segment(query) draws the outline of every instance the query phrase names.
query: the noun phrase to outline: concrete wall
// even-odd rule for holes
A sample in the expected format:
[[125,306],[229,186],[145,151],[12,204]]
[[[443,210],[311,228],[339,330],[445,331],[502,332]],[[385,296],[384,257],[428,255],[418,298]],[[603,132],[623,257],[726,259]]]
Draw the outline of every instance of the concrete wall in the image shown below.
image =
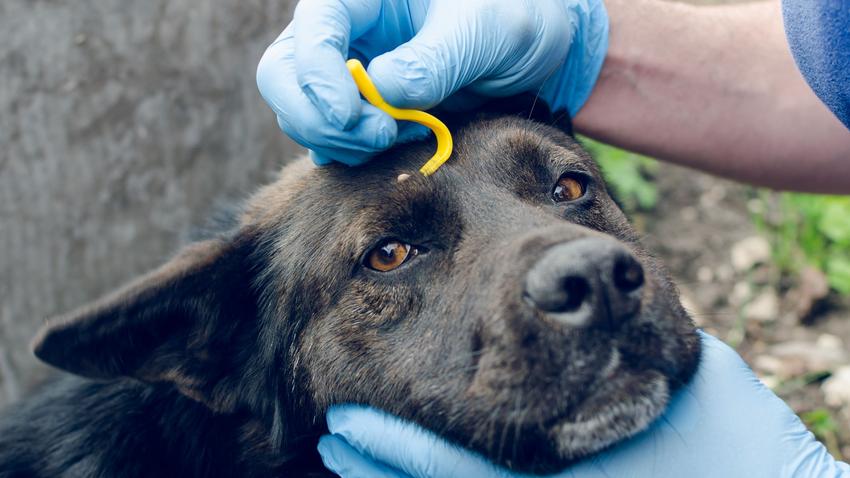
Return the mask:
[[192,228],[202,223],[219,201],[241,197],[269,178],[297,150],[278,130],[272,115],[257,93],[254,79],[256,64],[263,50],[289,21],[293,0],[168,0],[131,2],[119,0],[1,0],[0,5],[0,407],[17,398],[47,373],[30,354],[28,342],[45,318],[83,304],[164,260],[184,242]]

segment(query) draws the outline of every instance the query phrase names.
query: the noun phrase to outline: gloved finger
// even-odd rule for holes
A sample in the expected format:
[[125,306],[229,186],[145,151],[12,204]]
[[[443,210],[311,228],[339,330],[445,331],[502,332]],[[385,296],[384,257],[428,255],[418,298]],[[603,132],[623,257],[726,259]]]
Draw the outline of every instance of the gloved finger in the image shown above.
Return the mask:
[[[523,0],[514,8],[528,12],[530,16],[523,19],[518,13],[512,16],[514,22],[503,21],[510,37],[503,47],[502,61],[483,77],[469,85],[469,90],[487,96],[507,96],[521,92],[534,91],[561,66],[573,42],[579,16],[576,11],[588,3],[587,0],[564,2],[555,1]],[[523,40],[523,36],[528,37],[534,40]]]
[[[318,166],[326,166],[335,162],[339,162],[351,166],[356,166],[362,164],[372,159],[373,153],[369,153],[360,151],[355,151],[348,149],[319,148],[309,150],[309,154],[313,162]],[[402,121],[398,123],[398,131],[396,144],[405,143],[423,140],[429,137],[432,133],[430,129],[420,124],[410,122]]]
[[316,149],[310,149],[310,156],[316,166],[326,166],[335,163],[340,163],[349,166],[354,167],[362,165],[371,160],[375,153],[366,152],[340,148],[327,148],[313,147]]
[[[464,32],[470,28],[471,20],[457,11],[460,7],[453,2],[432,2],[422,27],[413,38],[391,51],[375,57],[368,66],[368,71],[381,95],[392,105],[403,108],[427,109],[437,104],[484,72],[487,67],[482,64],[495,55],[474,54],[486,49],[486,45],[467,45],[468,36]],[[482,43],[487,43],[486,39],[475,38]]]
[[475,93],[466,88],[460,90],[443,100],[438,107],[439,111],[454,112],[470,111],[478,108],[492,100],[492,98]]
[[340,437],[332,435],[324,435],[320,439],[317,447],[325,467],[334,472],[343,478],[410,478],[408,475],[379,463],[361,454]]
[[543,85],[538,92],[547,102],[553,110],[566,109],[572,116],[576,116],[587,100],[599,76],[608,49],[609,23],[604,1],[591,2],[581,0],[576,3],[576,9],[571,11],[568,17],[575,27],[571,39],[565,61],[558,69],[546,75]]
[[342,436],[350,445],[360,453],[416,478],[473,477],[509,477],[508,473],[495,467],[479,455],[461,449],[439,438],[435,434],[380,411],[362,406],[345,405],[332,407],[327,414],[327,423],[331,433]]
[[573,2],[542,2],[533,0],[519,2],[491,2],[483,9],[481,2],[432,1],[422,27],[411,40],[391,51],[374,58],[368,69],[379,90],[391,104],[401,107],[430,108],[459,90],[468,86],[477,93],[489,96],[506,96],[539,87],[545,77],[559,66],[569,48],[573,27],[571,23]]
[[[299,144],[329,157],[334,160],[350,165],[360,165],[377,153],[388,148],[395,142],[397,135],[397,126],[395,121],[376,108],[368,104],[363,106],[361,117],[355,127],[347,131],[341,131],[331,125],[316,111],[311,109],[296,117],[289,115],[278,115],[278,121],[280,128]],[[305,98],[304,102],[310,103]]]
[[315,165],[321,167],[331,165],[335,161],[329,157],[317,152],[313,150],[308,150],[309,156]]
[[432,134],[431,130],[425,126],[414,122],[402,121],[398,123],[398,134],[396,142],[399,143],[407,143],[426,139]]
[[[397,126],[395,120],[358,97],[360,117],[353,127],[346,131],[341,130],[329,122],[321,112],[317,110],[295,81],[294,40],[291,24],[265,52],[257,69],[257,83],[263,97],[277,115],[278,122],[282,130],[301,145],[321,153],[335,160],[351,163],[361,163],[371,155],[387,148],[394,143],[397,133]],[[327,154],[331,149],[349,153],[335,156]]]
[[304,123],[292,122],[282,116],[277,117],[280,128],[284,131],[295,141],[310,150],[312,158],[317,165],[326,165],[333,161],[338,162],[351,166],[357,166],[365,163],[378,153],[388,148],[396,141],[397,129],[395,121],[391,119],[385,124],[384,114],[370,105],[363,105],[364,113],[356,126],[348,131],[341,131],[326,124],[320,129],[312,129]]
[[297,80],[304,93],[329,122],[339,129],[347,130],[355,125],[361,112],[359,93],[345,64],[348,55],[350,39],[361,35],[366,28],[374,24],[381,12],[381,0],[361,0],[345,2],[341,0],[313,0],[299,2],[294,14],[295,59]]
[[294,27],[291,22],[272,44],[267,47],[258,64],[256,75],[256,81],[260,94],[278,116],[282,114],[288,109],[288,95],[292,90],[295,83],[294,52]]

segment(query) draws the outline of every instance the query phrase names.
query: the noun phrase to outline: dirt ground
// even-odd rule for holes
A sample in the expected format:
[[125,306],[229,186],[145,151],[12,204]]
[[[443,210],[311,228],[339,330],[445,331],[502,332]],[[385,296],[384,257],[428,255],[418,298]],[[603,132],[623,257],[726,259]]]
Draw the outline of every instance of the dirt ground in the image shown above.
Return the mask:
[[789,404],[810,426],[836,457],[847,461],[850,457],[850,407],[846,398],[848,379],[840,376],[850,370],[847,346],[850,342],[850,301],[831,296],[823,310],[803,321],[799,314],[801,280],[777,280],[778,273],[765,257],[765,241],[761,240],[751,220],[751,211],[756,205],[751,188],[674,166],[662,165],[655,177],[659,192],[659,203],[651,213],[635,215],[635,221],[646,235],[646,244],[667,263],[682,293],[683,301],[699,325],[736,348],[764,382]]

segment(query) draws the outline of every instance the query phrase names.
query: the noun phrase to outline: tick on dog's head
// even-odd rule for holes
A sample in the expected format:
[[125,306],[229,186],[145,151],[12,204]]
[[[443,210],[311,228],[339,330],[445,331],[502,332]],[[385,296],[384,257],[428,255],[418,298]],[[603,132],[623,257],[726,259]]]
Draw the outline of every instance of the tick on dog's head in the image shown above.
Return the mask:
[[427,142],[399,146],[359,168],[314,168],[303,159],[284,169],[280,180],[260,190],[248,203],[234,233],[192,245],[168,264],[108,299],[49,324],[35,343],[36,354],[48,363],[81,375],[99,378],[126,376],[152,382],[166,382],[221,413],[244,409],[271,422],[268,430],[295,430],[298,434],[323,432],[323,413],[330,405],[353,402],[372,405],[420,424],[503,465],[525,471],[549,472],[642,430],[664,410],[672,390],[691,377],[700,349],[695,331],[662,267],[643,251],[632,228],[607,193],[597,166],[573,138],[547,125],[513,116],[484,116],[454,124],[454,157],[428,179],[415,173],[434,145]]

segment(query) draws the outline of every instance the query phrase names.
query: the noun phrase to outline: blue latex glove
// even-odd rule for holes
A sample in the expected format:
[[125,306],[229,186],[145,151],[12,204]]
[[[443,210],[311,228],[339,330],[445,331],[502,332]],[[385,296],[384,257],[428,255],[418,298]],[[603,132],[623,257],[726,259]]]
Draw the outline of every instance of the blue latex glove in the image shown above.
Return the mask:
[[312,150],[314,160],[321,165],[336,160],[353,166],[400,140],[420,137],[429,131],[418,126],[400,129],[392,118],[361,99],[343,61],[352,56],[368,62],[368,72],[385,99],[394,106],[426,109],[436,105],[462,89],[452,100],[454,107],[474,107],[473,96],[507,96],[527,91],[538,93],[554,110],[565,108],[574,115],[586,101],[599,74],[608,46],[608,17],[601,0],[311,0],[298,3],[293,20],[264,54],[258,66],[257,81],[261,94],[275,112],[281,129],[302,145]]
[[[566,477],[770,477],[823,477],[850,476],[850,466],[834,460],[786,404],[760,382],[736,352],[712,336],[702,334],[703,349],[702,362],[692,382],[675,396],[664,418],[655,422],[647,431],[603,453],[581,462],[557,476]],[[449,444],[427,431],[376,410],[357,406],[340,406],[331,410],[326,418],[332,435],[321,437],[319,450],[327,467],[345,478],[388,477],[513,477],[517,475],[496,467],[477,455]]]

